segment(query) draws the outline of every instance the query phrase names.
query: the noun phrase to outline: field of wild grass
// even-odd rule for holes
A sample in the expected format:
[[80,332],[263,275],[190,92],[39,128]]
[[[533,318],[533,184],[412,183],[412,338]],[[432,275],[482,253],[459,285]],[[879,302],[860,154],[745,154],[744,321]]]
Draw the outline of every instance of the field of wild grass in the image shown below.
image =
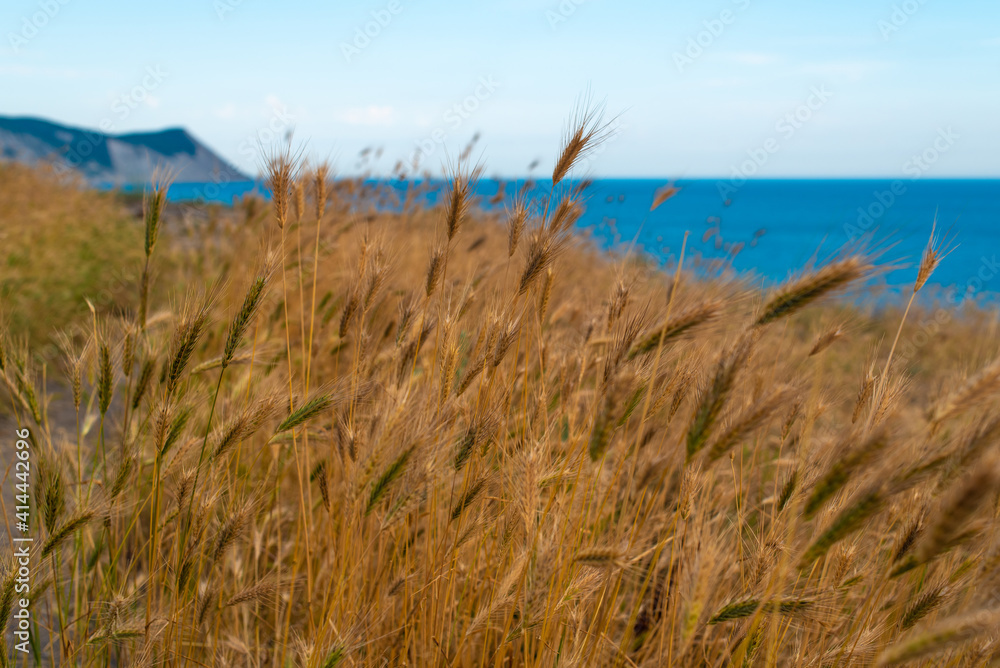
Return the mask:
[[[683,260],[664,271],[635,253],[600,254],[573,233],[586,186],[566,176],[601,136],[594,117],[585,117],[565,141],[548,199],[533,202],[511,192],[505,216],[485,215],[469,195],[480,170],[460,162],[441,206],[427,209],[408,200],[396,214],[372,206],[387,193],[278,151],[267,164],[273,202],[246,199],[232,207],[167,205],[168,180],[150,185],[139,216],[113,195],[86,191],[44,172],[0,166],[3,447],[3,526],[13,535],[17,451],[30,452],[31,655],[16,652],[17,567],[7,541],[0,571],[0,617],[8,628],[2,654],[9,665],[110,666],[452,666],[456,667],[994,665],[1000,649],[1000,552],[997,517],[1000,366],[995,315],[972,310],[941,317],[922,305],[875,309],[836,300],[879,270],[871,254],[847,253],[771,289],[689,273]],[[947,250],[934,238],[913,267],[913,294],[920,291]],[[27,429],[26,448],[16,450],[14,429]]]

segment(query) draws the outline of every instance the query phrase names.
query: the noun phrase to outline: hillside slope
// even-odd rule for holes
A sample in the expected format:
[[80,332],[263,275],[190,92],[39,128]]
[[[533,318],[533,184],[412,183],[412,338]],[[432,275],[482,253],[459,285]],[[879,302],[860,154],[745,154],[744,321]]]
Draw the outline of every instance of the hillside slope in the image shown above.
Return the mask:
[[157,166],[167,167],[177,173],[179,182],[196,182],[209,181],[222,182],[245,181],[250,179],[217,155],[181,127],[154,132],[110,135],[95,130],[66,126],[35,118],[14,118],[0,116],[0,160],[32,165],[50,163],[57,167],[74,169],[92,184],[140,184],[148,182]]

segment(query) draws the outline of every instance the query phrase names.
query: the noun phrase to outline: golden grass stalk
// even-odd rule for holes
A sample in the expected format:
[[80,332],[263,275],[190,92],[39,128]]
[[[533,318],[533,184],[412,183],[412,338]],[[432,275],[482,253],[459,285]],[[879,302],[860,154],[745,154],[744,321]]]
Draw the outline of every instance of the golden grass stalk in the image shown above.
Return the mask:
[[293,155],[289,144],[271,151],[266,160],[266,186],[271,193],[272,205],[278,227],[283,230],[287,224],[293,184],[297,167],[297,156]]
[[580,550],[574,557],[574,562],[584,566],[595,568],[624,568],[628,563],[625,555],[621,549],[612,547],[594,547]]
[[932,426],[936,427],[946,420],[960,413],[980,405],[994,396],[1000,389],[1000,358],[996,358],[958,388],[942,398],[928,412],[928,419]]
[[[825,473],[816,483],[803,508],[803,514],[806,519],[812,518],[824,504],[830,498],[844,487],[851,478],[876,458],[889,443],[888,435],[886,430],[879,430],[871,435],[859,445],[835,460]],[[846,443],[839,446],[838,450],[842,452],[848,448]]]
[[277,394],[271,393],[254,402],[250,402],[230,421],[221,426],[213,439],[212,458],[217,459],[222,456],[233,446],[239,442],[250,438],[265,422],[276,414],[279,408],[279,398]]
[[648,332],[629,350],[628,359],[633,359],[638,356],[655,352],[660,345],[680,336],[689,331],[717,317],[721,310],[721,303],[717,301],[711,301],[693,307],[652,331]]
[[549,222],[549,229],[554,236],[568,231],[580,217],[583,213],[582,206],[572,198],[568,196],[560,199],[554,210],[552,211]]
[[728,426],[708,448],[708,461],[715,461],[761,426],[780,408],[787,403],[796,390],[792,387],[787,386],[774,389],[734,418]]
[[[155,370],[155,363],[153,359],[148,359],[143,362],[137,381],[135,389],[133,393],[131,407],[133,411],[137,410],[148,389]],[[79,410],[79,403],[76,392],[74,394],[74,402]]]
[[552,175],[553,187],[559,184],[579,161],[609,138],[613,131],[613,122],[605,122],[603,105],[591,106],[589,98],[582,98],[569,123],[562,150],[556,162]]
[[431,297],[440,282],[444,267],[445,255],[443,249],[436,249],[433,253],[427,271],[425,282],[425,294],[428,298]]
[[469,210],[472,204],[472,195],[482,173],[482,165],[477,165],[469,169],[459,166],[455,171],[450,184],[450,189],[446,197],[445,214],[447,241],[451,242],[458,233],[468,216]]
[[237,350],[242,343],[248,329],[255,319],[261,307],[274,272],[275,262],[274,256],[268,256],[252,281],[244,298],[243,304],[231,322],[220,364],[223,370],[232,363]]
[[948,243],[947,239],[941,238],[935,235],[936,220],[932,224],[932,228],[929,240],[922,256],[918,271],[917,277],[913,286],[913,294],[919,292],[943,259],[953,250],[955,246]]
[[1000,481],[1000,474],[992,462],[973,471],[945,499],[936,513],[929,522],[921,541],[917,544],[914,555],[904,561],[892,572],[892,576],[898,576],[919,565],[929,562],[967,539],[977,531],[978,527],[970,527],[969,522],[976,512],[995,492]]
[[547,231],[540,230],[532,235],[527,249],[525,262],[518,285],[518,296],[523,295],[550,265],[561,246]]
[[901,628],[906,630],[912,627],[929,614],[942,605],[947,594],[947,586],[939,585],[926,591],[917,598],[906,610],[900,622]]
[[982,610],[977,612],[948,618],[923,631],[913,633],[906,638],[888,647],[880,653],[877,662],[877,666],[891,666],[914,661],[944,652],[966,643],[983,634],[995,632],[1000,624],[1000,615],[995,611]]
[[468,488],[453,508],[450,516],[452,521],[456,520],[468,507],[472,505],[479,496],[486,488],[491,479],[487,475],[478,479],[472,484]]
[[708,624],[719,624],[749,617],[759,610],[765,613],[775,612],[784,616],[798,616],[802,614],[815,604],[814,599],[804,598],[788,598],[773,600],[764,600],[757,598],[749,598],[727,604],[708,620]]
[[809,353],[808,356],[812,357],[818,354],[830,346],[845,335],[846,331],[842,323],[832,327],[822,334],[816,341]]
[[50,553],[56,549],[77,531],[89,523],[97,514],[95,510],[87,509],[78,512],[54,531],[50,533],[48,538],[43,544],[41,551],[41,558],[46,558]]
[[812,562],[826,554],[829,549],[836,543],[860,529],[865,523],[884,508],[885,502],[884,495],[880,489],[874,488],[858,494],[855,499],[836,516],[831,524],[806,550],[800,560],[800,568],[806,569]]
[[744,335],[742,339],[720,358],[711,381],[702,391],[688,430],[686,439],[688,460],[697,454],[706,443],[721,412],[738,374],[749,353],[754,341],[754,335]]
[[143,203],[143,213],[145,232],[144,250],[145,254],[145,263],[141,279],[139,315],[139,326],[145,330],[147,316],[150,275],[150,261],[158,239],[168,190],[173,180],[173,174],[169,171],[162,171],[158,169],[153,174],[152,189],[144,190]]
[[101,415],[104,416],[110,407],[113,394],[113,371],[110,350],[108,344],[103,341],[98,345],[99,355],[98,405]]
[[274,435],[279,434],[296,428],[323,413],[333,405],[335,398],[331,393],[324,393],[313,397],[301,406],[290,413],[278,426],[275,430]]
[[680,192],[680,188],[676,187],[671,182],[659,188],[654,194],[654,197],[650,209],[652,211],[658,208],[662,204],[676,195]]
[[883,397],[888,390],[889,373],[895,350],[898,344],[903,328],[916,296],[945,255],[951,251],[943,251],[934,233],[936,219],[931,231],[929,242],[922,257],[912,292],[902,317],[880,378],[873,391],[874,400],[868,423],[869,429],[877,417],[879,412],[883,405]]
[[189,308],[187,314],[182,318],[181,322],[174,335],[171,358],[167,369],[165,381],[168,395],[173,395],[176,391],[181,378],[192,357],[196,347],[199,341],[207,329],[211,303],[211,299],[206,297],[200,305]]
[[412,446],[402,451],[398,457],[390,464],[376,480],[371,489],[365,509],[365,514],[368,515],[373,510],[389,491],[393,483],[402,475],[405,470],[406,465],[414,451],[414,447]]
[[871,267],[863,257],[853,256],[827,265],[783,286],[778,292],[767,301],[755,322],[755,326],[761,326],[792,314],[814,302],[822,297],[864,277]]
[[518,194],[508,207],[507,212],[508,244],[508,258],[512,257],[517,249],[522,233],[525,228],[529,214],[528,203],[523,194]]
[[211,562],[218,562],[228,549],[239,539],[251,524],[252,517],[256,509],[256,505],[252,499],[238,504],[234,509],[228,512],[218,530],[215,537],[211,553]]

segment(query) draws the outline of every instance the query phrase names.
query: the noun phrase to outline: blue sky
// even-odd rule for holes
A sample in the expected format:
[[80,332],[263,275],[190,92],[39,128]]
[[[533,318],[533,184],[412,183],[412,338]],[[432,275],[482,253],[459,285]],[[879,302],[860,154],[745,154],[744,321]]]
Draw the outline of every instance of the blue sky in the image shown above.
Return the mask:
[[617,120],[617,132],[584,168],[592,176],[716,177],[721,176],[905,176],[916,157],[926,177],[1000,176],[1000,3],[968,0],[721,0],[674,2],[627,0],[506,0],[476,3],[435,0],[377,0],[370,2],[189,0],[155,3],[79,0],[6,0],[0,10],[0,114],[41,116],[65,123],[122,132],[183,126],[243,170],[256,171],[258,145],[291,130],[310,156],[333,159],[341,172],[352,172],[358,151],[367,146],[384,148],[378,167],[387,172],[397,159],[409,160],[422,144],[425,164],[437,169],[478,131],[488,174],[521,175],[535,158],[542,174],[551,170],[567,120],[581,94],[589,90]]

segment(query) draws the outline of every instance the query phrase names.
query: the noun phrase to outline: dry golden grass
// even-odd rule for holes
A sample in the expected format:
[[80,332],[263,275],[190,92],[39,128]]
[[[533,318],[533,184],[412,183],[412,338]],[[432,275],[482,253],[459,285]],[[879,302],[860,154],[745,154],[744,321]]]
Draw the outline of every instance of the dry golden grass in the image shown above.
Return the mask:
[[0,162],[0,181],[4,196],[0,201],[0,293],[9,326],[20,332],[29,332],[37,344],[50,343],[51,323],[64,324],[87,313],[86,297],[104,310],[116,303],[139,279],[140,266],[136,261],[142,254],[142,231],[117,204],[111,194],[100,195],[87,191],[75,180],[60,179],[49,169],[33,170],[18,165]]
[[[142,229],[131,230],[136,253],[121,257],[137,278],[111,303],[58,321],[61,356],[39,359],[21,339],[22,304],[4,297],[11,324],[0,345],[3,383],[17,422],[31,431],[34,532],[32,611],[43,665],[287,666],[708,666],[989,665],[998,657],[997,433],[996,320],[981,311],[957,314],[925,344],[893,359],[879,343],[896,332],[899,346],[933,314],[917,307],[872,314],[830,298],[869,273],[870,259],[850,255],[762,295],[741,281],[698,278],[679,266],[668,275],[637,257],[600,255],[570,233],[580,191],[531,204],[519,193],[501,217],[476,209],[470,185],[478,171],[462,164],[442,206],[380,214],[371,204],[390,195],[360,180],[337,180],[282,153],[272,160],[271,181],[281,191],[270,217],[255,199],[233,208],[149,214],[160,226],[156,253],[143,254]],[[180,278],[168,300],[151,293],[144,326],[141,318],[145,257],[175,264]],[[559,179],[602,133],[599,115],[583,113],[559,160]],[[7,560],[0,575],[0,616],[10,619],[15,572]],[[51,411],[55,395],[73,396],[72,419],[59,421]],[[39,175],[33,183],[39,202],[61,189]],[[105,200],[91,193],[75,193],[82,206]]]

